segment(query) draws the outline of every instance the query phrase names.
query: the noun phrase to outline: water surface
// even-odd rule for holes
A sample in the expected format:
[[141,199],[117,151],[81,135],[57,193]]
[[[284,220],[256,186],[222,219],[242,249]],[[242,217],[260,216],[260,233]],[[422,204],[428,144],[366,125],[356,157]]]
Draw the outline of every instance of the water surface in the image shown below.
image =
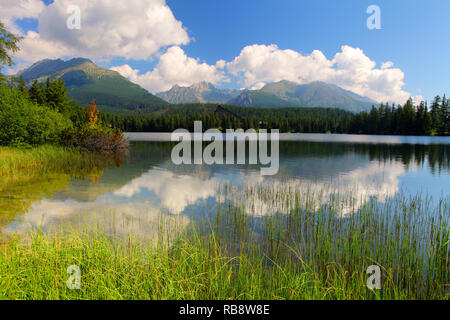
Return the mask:
[[[19,232],[39,227],[48,230],[70,225],[75,228],[84,224],[99,224],[103,227],[122,234],[132,231],[150,239],[154,238],[161,227],[161,216],[166,217],[164,228],[172,231],[175,225],[182,228],[198,217],[211,214],[224,199],[218,195],[223,186],[240,187],[247,185],[264,185],[273,188],[296,188],[302,192],[319,192],[324,202],[337,190],[341,195],[352,194],[352,207],[342,208],[341,216],[345,217],[364,205],[367,199],[374,198],[381,202],[400,194],[410,196],[421,194],[429,198],[430,205],[450,197],[450,137],[355,136],[349,135],[291,134],[281,136],[280,149],[280,170],[276,176],[261,176],[259,165],[174,165],[170,158],[171,151],[170,134],[127,134],[132,141],[129,154],[118,167],[108,166],[81,178],[63,174],[45,174],[21,184],[10,185],[0,190],[0,230],[4,233]],[[254,215],[268,215],[281,210],[274,202],[260,197],[253,199],[241,193],[245,210]]]

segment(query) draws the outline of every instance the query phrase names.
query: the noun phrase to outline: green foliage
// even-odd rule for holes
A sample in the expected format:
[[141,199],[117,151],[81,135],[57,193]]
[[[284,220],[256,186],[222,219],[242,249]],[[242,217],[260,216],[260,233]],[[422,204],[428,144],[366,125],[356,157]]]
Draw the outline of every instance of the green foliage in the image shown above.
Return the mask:
[[438,99],[433,104],[430,113],[424,101],[418,106],[413,105],[412,100],[408,100],[404,105],[397,105],[381,104],[379,108],[373,107],[370,112],[363,111],[357,115],[343,110],[330,108],[269,108],[226,106],[227,109],[242,119],[242,121],[232,116],[220,116],[216,114],[217,104],[193,104],[175,105],[158,109],[153,109],[150,115],[141,114],[127,115],[103,114],[102,118],[105,123],[110,123],[113,127],[130,132],[170,132],[178,128],[193,130],[193,122],[198,120],[203,122],[203,129],[216,128],[253,129],[278,129],[282,132],[315,133],[379,134],[408,135],[450,135],[450,121],[448,99]]
[[[14,61],[11,55],[19,50],[17,43],[23,38],[14,35],[7,30],[2,22],[0,22],[0,71],[5,66],[10,66],[14,65]],[[6,81],[6,77],[0,73],[0,84]]]
[[46,91],[46,97],[47,105],[53,110],[59,111],[60,113],[67,114],[68,110],[68,98],[66,97],[67,89],[64,85],[64,79],[59,78],[51,82],[47,80]]
[[0,144],[4,145],[25,143],[33,145],[47,143],[55,143],[60,142],[61,134],[72,127],[71,121],[56,111],[52,110],[45,106],[39,105],[31,101],[18,89],[0,86]]
[[41,105],[45,103],[46,101],[46,96],[44,91],[40,84],[39,84],[37,80],[35,80],[32,85],[29,91],[30,99],[36,103]]
[[441,96],[436,96],[432,103],[430,113],[431,113],[433,133],[437,135],[441,135],[450,134],[450,117],[449,102],[445,95],[441,100]]
[[[53,81],[51,76],[45,77],[45,86],[36,79],[28,91],[25,77],[31,73],[40,74],[47,72],[52,65],[55,73],[58,69],[53,61],[45,61],[33,65],[30,69],[22,73],[19,78],[15,77],[8,78],[7,85],[2,85],[0,80],[0,145],[11,145],[19,147],[49,143],[70,143],[74,145],[97,151],[122,151],[128,146],[120,133],[107,127],[97,127],[86,131],[87,118],[83,109],[67,97],[67,89],[62,78],[63,74],[54,74]],[[96,78],[95,83],[101,83],[101,79],[106,78],[106,87],[114,91],[120,90],[120,84],[127,83],[126,88],[135,87],[144,95],[145,90],[129,82],[117,73],[99,68],[87,59],[74,59],[65,63],[57,59],[56,64],[69,68],[68,72],[89,71],[90,75]],[[7,31],[0,21],[0,70],[4,65],[11,66],[13,62],[11,54],[19,50],[17,43],[20,39]],[[81,70],[75,68],[82,66]]]
[[[70,99],[66,97],[67,89],[64,84],[64,80],[60,78],[56,79],[52,81],[48,78],[45,85],[36,81],[33,82],[29,90],[28,94],[31,100],[36,103],[40,105],[46,105],[51,109],[59,112],[67,116],[71,115],[70,114],[70,107],[71,103]],[[26,94],[26,85],[24,90],[22,81],[24,82],[22,75],[21,78],[15,86],[20,90]]]
[[0,97],[2,107],[0,111],[0,123],[4,129],[0,130],[0,144],[7,145],[21,146],[48,143],[62,143],[84,148],[93,151],[125,151],[127,143],[118,131],[102,124],[89,129],[86,109],[66,97],[67,90],[63,79],[59,78],[51,81],[48,77],[45,84],[34,81],[29,90],[24,85],[23,77],[9,80],[8,86],[1,86]]
[[264,128],[279,128],[287,131],[304,132],[318,132],[323,127],[328,127],[327,123],[334,123],[347,117],[353,114],[340,109],[322,108],[269,108],[226,106],[226,109],[242,118],[242,122],[232,116],[220,116],[216,114],[217,104],[187,104],[185,105],[173,105],[166,109],[156,110],[150,115],[144,115],[140,114],[128,115],[100,114],[105,123],[109,123],[114,127],[122,130],[132,132],[138,131],[155,132],[170,132],[178,128],[193,129],[193,122],[196,120],[202,120],[205,129],[212,128],[220,128],[224,129],[231,128],[253,128],[257,129]]
[[374,134],[414,135],[429,135],[433,134],[440,135],[449,135],[450,131],[445,126],[448,122],[448,104],[447,100],[441,101],[440,97],[436,97],[429,113],[426,102],[421,102],[418,106],[414,106],[411,99],[407,101],[404,105],[392,106],[381,104],[380,109],[373,108],[370,113],[365,112],[355,115],[349,119],[346,132],[351,133]]
[[124,139],[122,133],[109,127],[100,125],[93,127],[86,124],[81,127],[77,127],[71,130],[65,132],[66,135],[64,139],[67,144],[73,146],[82,148],[91,151],[97,151],[119,153],[127,152],[128,146],[128,140]]
[[[33,169],[33,173],[41,175],[45,173],[52,174],[63,172],[75,176],[84,175],[84,173],[89,172],[97,168],[102,168],[108,164],[113,164],[111,157],[97,153],[87,152],[81,149],[45,144],[45,145],[23,148],[4,146],[0,146],[0,175],[5,174],[14,179],[20,177],[19,171],[22,169]],[[5,186],[0,183],[0,189]],[[2,182],[6,180],[3,175]]]
[[155,105],[167,105],[166,102],[150,94],[144,89],[122,77],[118,73],[109,75],[106,77],[96,78],[85,84],[79,85],[73,85],[69,82],[67,83],[68,89],[68,97],[83,105],[88,103],[94,98],[97,102],[98,105],[128,110],[132,110]]

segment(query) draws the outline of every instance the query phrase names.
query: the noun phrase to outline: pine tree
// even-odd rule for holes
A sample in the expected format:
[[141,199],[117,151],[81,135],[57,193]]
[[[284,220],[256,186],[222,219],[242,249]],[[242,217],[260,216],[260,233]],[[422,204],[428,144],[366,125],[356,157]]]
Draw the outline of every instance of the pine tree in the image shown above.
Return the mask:
[[28,95],[28,92],[26,83],[22,75],[19,77],[18,84],[18,88],[23,94]]
[[433,101],[431,106],[431,110],[430,111],[432,119],[432,123],[433,131],[436,131],[437,134],[437,128],[438,128],[442,125],[440,124],[441,120],[440,113],[441,105],[441,101],[442,101],[440,96],[436,96]]
[[19,50],[18,43],[23,37],[18,37],[11,33],[5,28],[4,24],[0,22],[0,84],[1,84],[7,81],[7,78],[1,73],[1,69],[6,66],[10,67],[14,65],[14,61],[11,55]]
[[48,78],[47,81],[45,91],[47,105],[54,110],[64,113],[68,112],[68,101],[66,95],[67,89],[64,85],[64,79],[59,78],[51,82]]
[[373,106],[370,112],[370,117],[369,124],[368,133],[374,134],[379,132],[380,113],[380,112],[378,109]]
[[29,91],[29,95],[31,100],[40,105],[42,105],[46,104],[46,95],[44,90],[37,80],[35,80],[32,84],[32,85]]
[[428,107],[426,103],[425,105],[424,123],[424,135],[431,135],[432,131],[432,119],[431,115],[428,111]]
[[436,128],[438,135],[446,135],[446,133],[448,126],[448,99],[447,101],[445,94],[442,99],[440,107],[438,113],[438,119],[439,117],[438,125]]

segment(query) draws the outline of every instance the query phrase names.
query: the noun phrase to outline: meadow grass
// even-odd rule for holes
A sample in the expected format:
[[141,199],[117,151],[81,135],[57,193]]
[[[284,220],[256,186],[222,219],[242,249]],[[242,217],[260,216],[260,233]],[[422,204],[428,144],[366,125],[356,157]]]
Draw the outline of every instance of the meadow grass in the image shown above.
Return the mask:
[[44,145],[40,146],[25,148],[0,146],[0,176],[12,176],[22,171],[54,172],[59,169],[69,170],[74,172],[80,169],[88,170],[93,167],[98,166],[104,167],[108,162],[105,161],[105,155],[93,152],[84,151],[78,148],[53,145]]
[[[383,203],[370,198],[345,216],[338,214],[344,198],[335,196],[325,203],[317,203],[316,195],[292,189],[275,188],[266,186],[254,186],[238,192],[254,199],[263,199],[282,205],[284,212],[275,211],[264,215],[249,214],[245,204],[234,196],[224,195],[217,208],[211,214],[193,222],[175,239],[168,239],[162,231],[152,242],[146,242],[131,234],[125,240],[96,227],[82,231],[47,233],[38,230],[26,235],[12,237],[0,248],[0,299],[327,299],[449,299],[449,203],[445,198],[435,207],[431,207],[426,197],[398,197]],[[382,285],[380,290],[368,290],[366,269],[371,265],[379,265],[382,271]],[[68,278],[67,269],[70,265],[77,265],[81,270],[81,290],[69,290],[65,284]]]

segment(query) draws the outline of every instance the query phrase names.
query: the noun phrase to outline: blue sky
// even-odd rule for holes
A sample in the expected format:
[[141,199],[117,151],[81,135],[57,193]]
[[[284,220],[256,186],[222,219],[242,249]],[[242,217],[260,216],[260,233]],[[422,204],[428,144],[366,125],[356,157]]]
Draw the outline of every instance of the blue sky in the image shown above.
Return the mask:
[[[9,25],[17,27],[26,37],[29,30],[35,31],[38,36],[24,44],[24,52],[17,58],[18,66],[24,66],[48,54],[50,58],[68,58],[82,55],[92,59],[101,66],[114,69],[151,91],[166,89],[176,83],[188,85],[199,80],[201,76],[220,87],[251,88],[286,77],[290,80],[301,79],[305,82],[319,80],[331,82],[378,100],[401,100],[407,95],[424,97],[430,99],[437,94],[450,93],[450,42],[447,35],[450,30],[450,2],[441,0],[377,0],[311,1],[289,0],[229,0],[225,1],[203,0],[163,0],[127,0],[129,7],[142,6],[140,10],[124,7],[120,9],[107,7],[106,0],[97,1],[102,9],[82,7],[80,39],[70,38],[74,33],[55,32],[59,18],[66,19],[63,4],[69,0],[58,0],[59,9],[48,0],[45,7],[36,7],[35,16],[10,9]],[[108,11],[122,12],[138,24],[147,19],[148,25],[136,26],[136,30],[152,30],[145,34],[140,34],[103,52],[98,48],[82,48],[86,43],[82,33],[97,31],[95,24],[88,24],[96,14],[100,20],[116,19],[117,15],[108,16]],[[365,24],[369,16],[365,10],[374,3],[381,8],[381,30],[369,30]],[[157,16],[139,14],[150,1],[171,11],[160,18],[161,27],[154,27]],[[307,59],[315,49],[325,56],[326,62],[314,55],[312,63]],[[127,22],[120,22],[116,34],[127,34]],[[40,0],[18,0],[24,2],[40,2]],[[382,62],[393,62],[382,68]],[[105,32],[104,38],[115,37]],[[43,47],[47,48],[41,53],[35,53]],[[342,53],[340,58],[334,60],[337,53]],[[370,65],[370,61],[376,62],[375,66]],[[171,66],[181,70],[170,70]],[[255,65],[262,59],[262,65]],[[5,19],[0,12],[0,19]]]
[[[187,47],[186,51],[189,55],[201,57],[211,63],[221,58],[228,60],[239,54],[242,47],[255,43],[269,44],[274,43],[284,49],[293,49],[305,54],[319,48],[330,59],[344,44],[361,48],[372,59],[377,62],[390,60],[405,73],[405,89],[413,94],[422,88],[424,96],[428,97],[450,91],[450,41],[447,36],[450,31],[450,1],[436,0],[426,1],[412,0],[366,1],[362,0],[344,1],[253,0],[241,1],[237,0],[219,1],[198,0],[192,1],[169,0],[168,3],[177,18],[185,23],[196,40]],[[381,10],[382,30],[370,30],[366,28],[367,6],[377,4]]]

